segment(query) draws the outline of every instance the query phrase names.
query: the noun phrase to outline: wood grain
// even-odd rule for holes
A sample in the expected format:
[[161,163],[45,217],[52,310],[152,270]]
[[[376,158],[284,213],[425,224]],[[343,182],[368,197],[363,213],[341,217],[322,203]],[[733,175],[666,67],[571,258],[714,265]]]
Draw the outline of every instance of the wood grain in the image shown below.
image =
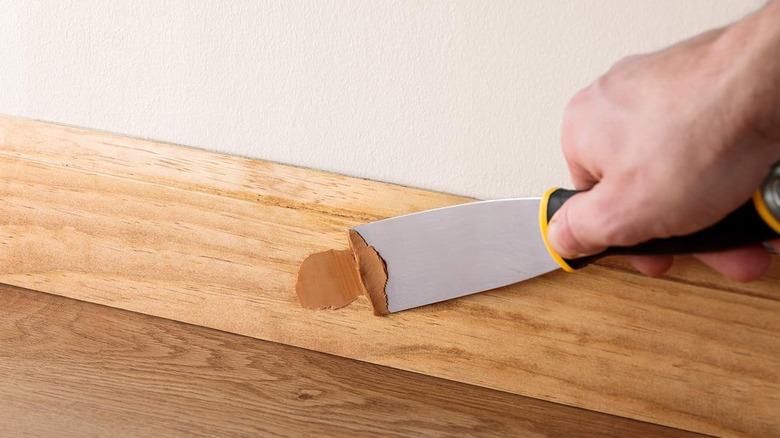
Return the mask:
[[536,436],[634,436],[687,437],[695,434],[380,366],[105,307],[0,284],[0,427],[4,436],[280,436]]
[[5,117],[0,119],[0,252],[0,281],[15,285],[490,388],[683,429],[722,435],[768,436],[780,434],[780,306],[775,281],[745,287],[703,274],[687,282],[685,260],[680,275],[651,280],[610,264],[590,267],[573,276],[557,272],[517,285],[382,318],[373,317],[364,298],[339,311],[302,310],[293,291],[298,267],[307,254],[332,248],[346,248],[345,228],[368,220],[460,202],[463,198],[100,133]]

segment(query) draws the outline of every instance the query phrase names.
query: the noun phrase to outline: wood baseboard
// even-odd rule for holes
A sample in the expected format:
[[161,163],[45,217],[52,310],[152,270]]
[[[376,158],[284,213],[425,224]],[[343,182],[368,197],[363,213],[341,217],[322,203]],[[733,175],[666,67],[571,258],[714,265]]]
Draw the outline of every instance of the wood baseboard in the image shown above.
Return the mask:
[[9,117],[0,119],[0,282],[82,300],[513,393],[688,430],[721,435],[780,435],[780,302],[780,263],[776,258],[769,279],[745,285],[719,280],[691,260],[685,260],[667,277],[652,280],[635,274],[616,261],[608,261],[573,275],[556,272],[521,284],[381,318],[374,316],[363,298],[339,311],[313,311],[300,308],[294,290],[297,268],[310,252],[346,247],[345,228],[371,220],[467,201],[465,198],[137,139]]

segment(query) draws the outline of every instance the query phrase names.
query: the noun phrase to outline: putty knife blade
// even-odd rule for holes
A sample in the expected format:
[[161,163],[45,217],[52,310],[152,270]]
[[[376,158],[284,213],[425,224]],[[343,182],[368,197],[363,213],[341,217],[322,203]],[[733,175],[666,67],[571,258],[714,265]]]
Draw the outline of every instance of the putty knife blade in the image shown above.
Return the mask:
[[484,291],[519,282],[559,268],[559,264],[551,257],[543,241],[539,223],[540,198],[518,198],[477,202],[442,208],[388,219],[354,227],[367,243],[374,248],[385,262],[388,277],[385,289],[388,309],[391,313]]

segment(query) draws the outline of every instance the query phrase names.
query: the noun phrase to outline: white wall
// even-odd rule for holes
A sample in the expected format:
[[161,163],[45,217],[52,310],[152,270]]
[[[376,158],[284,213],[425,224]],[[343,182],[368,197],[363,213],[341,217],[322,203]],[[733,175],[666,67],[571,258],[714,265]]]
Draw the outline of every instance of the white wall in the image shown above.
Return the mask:
[[559,145],[560,113],[569,96],[606,70],[618,58],[634,52],[651,50],[740,17],[764,3],[760,0],[511,0],[430,1],[414,0],[311,0],[181,1],[147,0],[64,1],[0,0],[0,112],[88,127],[386,181],[485,198],[538,195],[548,186],[569,184]]

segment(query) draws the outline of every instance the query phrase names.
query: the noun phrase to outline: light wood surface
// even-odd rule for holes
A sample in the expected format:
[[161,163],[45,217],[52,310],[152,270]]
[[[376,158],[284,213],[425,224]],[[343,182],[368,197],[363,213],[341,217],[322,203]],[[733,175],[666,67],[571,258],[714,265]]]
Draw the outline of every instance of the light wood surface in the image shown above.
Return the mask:
[[53,436],[62,437],[107,436],[293,436],[535,436],[632,436],[687,437],[695,434],[566,406],[245,337],[0,284],[0,424],[3,436]]
[[[572,275],[557,272],[510,287],[380,318],[373,316],[364,298],[339,311],[302,310],[293,291],[298,267],[307,254],[331,248],[346,249],[345,228],[365,221],[465,201],[458,197],[139,140],[5,117],[0,120],[0,277],[1,282],[407,370],[669,426],[713,434],[757,436],[780,435],[780,304],[776,280],[745,286],[724,281],[685,261],[672,277],[651,280],[609,262]],[[772,274],[777,278],[780,265],[775,259]]]

